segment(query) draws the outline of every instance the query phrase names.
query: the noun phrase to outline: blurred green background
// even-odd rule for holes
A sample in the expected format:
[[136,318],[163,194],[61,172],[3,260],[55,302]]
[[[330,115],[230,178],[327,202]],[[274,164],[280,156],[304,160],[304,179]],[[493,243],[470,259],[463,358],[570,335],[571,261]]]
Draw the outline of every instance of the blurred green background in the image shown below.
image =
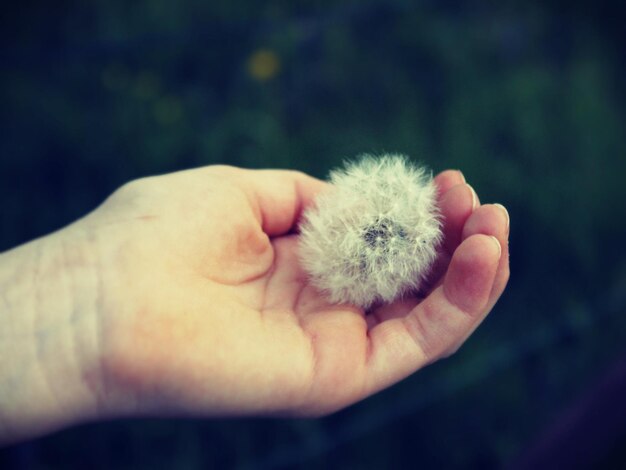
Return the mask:
[[[625,78],[626,34],[619,2],[504,1],[500,2],[454,1],[247,2],[242,0],[203,2],[96,0],[88,2],[22,1],[3,6],[0,23],[0,252],[56,229],[91,210],[118,186],[133,178],[207,164],[295,168],[323,177],[344,159],[365,152],[403,152],[437,170],[460,168],[485,202],[502,202],[511,211],[511,285],[486,322],[456,356],[430,367],[394,387],[331,417],[313,420],[278,420],[270,419],[137,421],[91,424],[0,451],[0,465],[28,468],[86,466],[94,468],[265,468],[339,466],[350,468],[420,468],[499,467],[514,462],[626,353],[626,251],[619,247],[626,238]],[[625,436],[615,435],[616,446]]]

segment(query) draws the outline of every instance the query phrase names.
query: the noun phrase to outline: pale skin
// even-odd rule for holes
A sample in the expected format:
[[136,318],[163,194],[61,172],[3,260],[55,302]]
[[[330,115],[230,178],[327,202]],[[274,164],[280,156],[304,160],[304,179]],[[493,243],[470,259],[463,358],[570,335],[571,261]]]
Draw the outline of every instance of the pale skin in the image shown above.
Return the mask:
[[367,312],[350,305],[332,305],[308,281],[297,260],[297,223],[301,213],[328,184],[298,172],[279,170],[246,170],[224,166],[209,167],[138,180],[122,187],[93,212],[64,229],[0,255],[0,441],[5,444],[45,434],[78,423],[125,416],[217,416],[252,415],[319,416],[341,409],[397,382],[425,366],[456,351],[488,314],[505,288],[509,276],[508,247],[509,218],[503,206],[481,203],[460,172],[451,169],[436,176],[445,239],[425,295],[411,297]]

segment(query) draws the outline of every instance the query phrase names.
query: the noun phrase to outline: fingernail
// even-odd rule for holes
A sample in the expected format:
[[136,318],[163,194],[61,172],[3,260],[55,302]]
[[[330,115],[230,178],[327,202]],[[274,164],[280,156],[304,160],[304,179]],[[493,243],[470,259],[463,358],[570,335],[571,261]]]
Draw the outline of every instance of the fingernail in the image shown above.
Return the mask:
[[498,250],[498,258],[502,257],[501,256],[502,250],[499,240],[494,236],[490,236],[491,240],[492,238],[493,240],[497,246]]
[[456,170],[458,173],[463,183],[466,183],[466,180],[461,170]]
[[503,213],[505,215],[506,221],[506,227],[508,231],[510,224],[510,218],[509,214],[507,210],[502,204],[497,203],[493,204],[500,209]]
[[478,204],[478,199],[475,191],[471,185],[467,184],[467,185],[470,189],[472,194],[472,209],[476,209],[476,208]]

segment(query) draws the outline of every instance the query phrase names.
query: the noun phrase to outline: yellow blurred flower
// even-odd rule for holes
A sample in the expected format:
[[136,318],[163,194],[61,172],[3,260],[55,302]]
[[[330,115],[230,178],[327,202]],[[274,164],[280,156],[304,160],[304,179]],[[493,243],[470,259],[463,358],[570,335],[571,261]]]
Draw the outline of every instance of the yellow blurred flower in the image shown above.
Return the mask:
[[281,62],[279,56],[273,51],[269,49],[260,49],[251,54],[248,60],[248,73],[255,79],[261,81],[266,81],[276,76],[280,70],[281,66]]

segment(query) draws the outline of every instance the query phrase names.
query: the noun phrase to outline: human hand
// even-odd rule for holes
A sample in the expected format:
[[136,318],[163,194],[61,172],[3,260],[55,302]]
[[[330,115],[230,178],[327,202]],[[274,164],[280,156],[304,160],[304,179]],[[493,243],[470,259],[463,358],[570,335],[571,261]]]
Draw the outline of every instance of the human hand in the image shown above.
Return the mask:
[[342,408],[396,382],[424,366],[455,351],[486,316],[500,296],[508,279],[508,214],[495,204],[482,206],[459,172],[449,170],[436,177],[444,223],[444,244],[425,297],[407,299],[376,308],[368,315],[352,305],[331,305],[308,282],[297,261],[297,235],[294,231],[300,213],[327,184],[300,173],[275,170],[250,171],[230,167],[214,166],[135,181],[122,188],[93,213],[65,230],[85,246],[74,265],[89,257],[93,262],[97,286],[89,336],[90,361],[80,361],[80,374],[97,412],[83,413],[84,419],[116,416],[184,414],[204,416],[246,414],[320,415]]
[[[458,172],[444,172],[435,179],[441,194],[445,242],[438,269],[442,272],[425,299],[408,299],[375,309],[369,316],[354,306],[329,304],[322,295],[309,285],[297,259],[297,234],[293,233],[299,214],[326,184],[301,174],[283,171],[252,171],[226,167],[210,167],[135,182],[118,193],[94,215],[94,226],[114,222],[113,234],[103,242],[116,248],[105,269],[111,279],[111,297],[117,303],[101,313],[104,370],[112,393],[131,396],[136,410],[153,415],[166,412],[200,414],[270,413],[315,415],[339,409],[397,381],[430,362],[454,351],[483,319],[501,293],[508,278],[507,213],[496,206],[477,207],[479,202]],[[494,240],[485,235],[495,235],[503,251]]]

